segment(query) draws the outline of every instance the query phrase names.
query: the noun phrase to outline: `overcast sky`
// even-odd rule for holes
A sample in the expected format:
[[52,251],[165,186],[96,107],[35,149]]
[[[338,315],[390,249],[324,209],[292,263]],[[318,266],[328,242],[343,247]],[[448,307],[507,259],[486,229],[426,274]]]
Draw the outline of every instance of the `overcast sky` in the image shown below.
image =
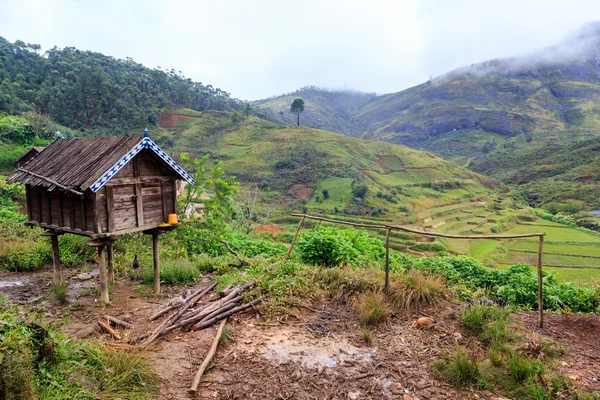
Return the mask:
[[72,46],[122,58],[129,57],[149,67],[172,68],[195,80],[218,87],[241,99],[254,100],[284,93],[308,85],[386,93],[399,91],[456,68],[488,59],[528,53],[554,43],[586,22],[600,19],[600,0],[402,0],[388,1],[366,0],[295,0],[210,1],[46,0],[0,0],[0,35],[11,41],[19,40],[40,44],[44,48]]

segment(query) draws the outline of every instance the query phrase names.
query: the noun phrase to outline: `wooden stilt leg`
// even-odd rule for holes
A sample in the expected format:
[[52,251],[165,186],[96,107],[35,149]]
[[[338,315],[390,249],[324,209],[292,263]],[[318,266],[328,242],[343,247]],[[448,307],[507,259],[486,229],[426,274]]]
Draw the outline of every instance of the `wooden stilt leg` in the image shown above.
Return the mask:
[[154,291],[156,294],[160,294],[160,268],[159,261],[158,238],[158,233],[152,233],[153,245],[153,255],[154,277]]
[[108,289],[107,274],[106,264],[105,257],[105,249],[104,245],[98,246],[98,258],[100,285],[100,289],[101,301],[105,304],[109,304],[110,302]]
[[51,238],[53,257],[53,281],[55,285],[62,285],[61,266],[60,255],[59,251],[58,236],[57,234],[52,234]]
[[115,280],[114,275],[114,241],[110,240],[112,241],[109,241],[107,246],[108,264],[108,279],[111,285],[114,285]]

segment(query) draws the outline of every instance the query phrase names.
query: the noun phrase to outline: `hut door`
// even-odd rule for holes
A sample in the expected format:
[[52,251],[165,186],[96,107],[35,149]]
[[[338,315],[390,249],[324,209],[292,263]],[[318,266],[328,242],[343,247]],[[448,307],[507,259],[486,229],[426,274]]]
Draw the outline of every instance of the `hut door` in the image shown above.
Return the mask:
[[145,225],[157,225],[161,223],[166,222],[166,218],[164,214],[163,200],[163,190],[164,184],[158,183],[146,183],[142,185],[143,201],[143,217]]
[[140,225],[137,216],[137,205],[136,186],[129,184],[127,185],[116,185],[112,186],[112,193],[114,208],[114,226],[116,231],[126,229],[133,228],[137,226],[143,226],[143,220]]

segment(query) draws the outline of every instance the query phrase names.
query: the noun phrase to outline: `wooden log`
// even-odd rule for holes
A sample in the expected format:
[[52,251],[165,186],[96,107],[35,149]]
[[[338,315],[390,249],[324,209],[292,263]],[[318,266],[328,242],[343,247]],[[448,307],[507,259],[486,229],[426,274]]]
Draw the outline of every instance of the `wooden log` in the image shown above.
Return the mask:
[[22,168],[18,168],[18,171],[24,172],[37,178],[45,181],[61,189],[75,194],[79,196],[83,196],[83,193],[72,189],[65,186],[53,180],[35,173]]
[[185,303],[183,307],[171,318],[166,318],[153,332],[143,343],[143,346],[147,346],[159,337],[164,331],[167,327],[177,322],[182,315],[200,299],[203,295],[207,293],[219,283],[215,281],[210,284],[197,295],[192,298],[189,302]]
[[147,319],[151,321],[157,319],[157,318],[166,313],[167,313],[172,310],[179,307],[182,304],[175,304],[170,306],[169,306],[157,312],[149,317]]
[[167,332],[181,327],[183,331],[189,331],[192,325],[209,319],[213,317],[231,309],[236,306],[236,304],[243,300],[243,296],[238,296],[221,304],[217,306],[206,307],[199,312],[194,315],[167,328]]
[[537,262],[538,282],[538,303],[539,323],[539,327],[543,328],[544,319],[543,312],[543,284],[542,261],[542,257],[544,236],[539,236],[539,241]]
[[[301,228],[306,217],[305,215],[302,215],[302,217],[298,225],[292,242],[289,250],[287,256],[288,260],[290,258],[294,247]],[[298,216],[300,215],[292,214],[294,216]]]
[[120,340],[121,340],[121,336],[120,336],[119,332],[111,328],[108,323],[106,323],[100,320],[97,320],[97,322],[100,326],[103,329],[114,337],[115,339]]
[[114,270],[114,241],[110,240],[107,245],[108,267],[108,279],[111,285],[115,283]]
[[58,236],[55,232],[51,237],[52,250],[53,256],[53,280],[54,284],[58,286],[62,284],[61,267],[60,254],[59,249]]
[[160,268],[159,261],[158,238],[158,233],[154,233],[152,236],[153,254],[154,279],[154,291],[156,294],[160,294]]
[[128,329],[134,329],[133,325],[127,322],[108,315],[103,315],[102,319],[103,318],[106,319],[108,322],[118,326],[121,326]]
[[226,323],[226,319],[223,319],[220,324],[218,328],[209,351],[195,375],[191,386],[188,392],[192,395],[196,393],[202,376],[206,368],[215,355],[224,327]]
[[107,273],[105,261],[105,249],[104,245],[100,245],[102,246],[98,246],[98,263],[99,267],[100,289],[101,301],[105,304],[109,304],[110,302],[108,288],[107,277]]
[[385,276],[384,293],[388,294],[389,284],[389,263],[390,249],[389,242],[391,230],[391,228],[388,228],[386,234],[385,247],[386,251],[385,266]]
[[[230,292],[227,296],[214,303],[206,305],[196,312],[191,315],[188,315],[186,319],[180,323],[171,325],[168,329],[168,331],[178,328],[183,326],[185,331],[187,331],[190,329],[191,325],[198,321],[198,318],[201,318],[209,313],[222,306],[234,300],[238,301],[242,298],[239,294],[248,287],[254,284],[254,281],[251,282],[236,288]],[[236,298],[240,297],[240,299]]]
[[195,331],[204,329],[212,325],[216,322],[223,319],[240,312],[244,311],[249,308],[259,303],[263,300],[262,296],[254,300],[249,303],[234,308],[216,316],[208,320],[195,324],[191,329]]

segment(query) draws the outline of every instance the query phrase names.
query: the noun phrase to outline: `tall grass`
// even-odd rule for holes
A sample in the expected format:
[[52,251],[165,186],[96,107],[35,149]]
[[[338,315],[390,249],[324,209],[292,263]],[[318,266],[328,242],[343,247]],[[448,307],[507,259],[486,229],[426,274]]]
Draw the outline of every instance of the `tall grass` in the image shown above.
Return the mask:
[[384,294],[380,292],[368,291],[358,295],[356,302],[356,306],[359,312],[359,317],[360,325],[364,328],[368,326],[376,325],[386,320],[389,315],[389,307]]
[[[200,273],[195,263],[185,260],[166,260],[161,262],[160,267],[160,281],[167,284],[185,284],[193,282],[198,278]],[[150,284],[154,281],[154,271],[152,267],[148,267],[143,269],[141,276],[143,283]]]
[[441,294],[445,292],[446,286],[442,278],[435,276],[427,276],[419,271],[409,271],[405,273],[394,277],[391,281],[388,295],[390,301],[397,309],[407,311],[417,310],[429,305],[435,304]]

